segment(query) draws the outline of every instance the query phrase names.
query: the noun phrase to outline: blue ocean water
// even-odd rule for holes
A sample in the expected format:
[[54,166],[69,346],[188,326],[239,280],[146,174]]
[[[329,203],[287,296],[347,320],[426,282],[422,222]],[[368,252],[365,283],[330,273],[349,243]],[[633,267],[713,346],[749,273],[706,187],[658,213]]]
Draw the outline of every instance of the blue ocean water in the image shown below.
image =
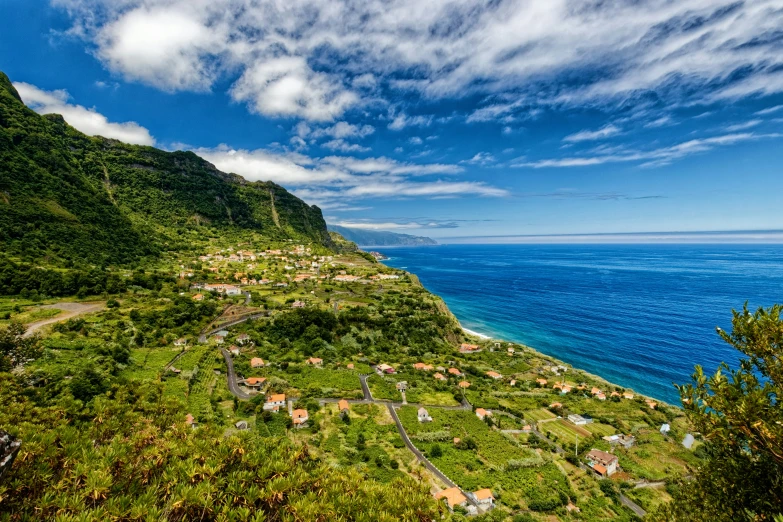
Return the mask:
[[711,373],[723,361],[735,366],[740,354],[719,338],[714,327],[731,328],[731,309],[740,309],[746,300],[752,309],[783,302],[783,245],[443,245],[434,247],[402,247],[381,249],[390,259],[384,263],[416,274],[427,289],[442,297],[465,328],[497,338],[520,342],[623,386],[673,404],[680,404],[673,383],[688,383],[697,363]]

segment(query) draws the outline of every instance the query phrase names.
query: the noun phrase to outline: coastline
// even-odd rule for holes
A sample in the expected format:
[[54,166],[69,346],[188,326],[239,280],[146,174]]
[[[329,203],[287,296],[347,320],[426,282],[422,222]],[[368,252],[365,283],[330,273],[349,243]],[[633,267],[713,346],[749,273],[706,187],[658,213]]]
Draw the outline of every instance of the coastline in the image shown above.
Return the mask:
[[423,288],[431,294],[439,298],[442,304],[451,316],[456,319],[462,331],[466,334],[477,338],[481,341],[494,340],[504,343],[510,342],[514,344],[520,345],[536,353],[538,356],[549,359],[555,363],[564,365],[589,377],[606,385],[623,388],[631,390],[637,395],[668,406],[681,409],[680,405],[672,403],[666,400],[646,394],[640,392],[633,388],[619,385],[599,375],[590,372],[558,358],[544,353],[534,347],[530,346],[525,343],[492,337],[464,327],[448,306],[442,296],[441,296],[425,288],[416,275],[406,269],[395,267],[389,267],[394,269],[403,271],[414,279]]

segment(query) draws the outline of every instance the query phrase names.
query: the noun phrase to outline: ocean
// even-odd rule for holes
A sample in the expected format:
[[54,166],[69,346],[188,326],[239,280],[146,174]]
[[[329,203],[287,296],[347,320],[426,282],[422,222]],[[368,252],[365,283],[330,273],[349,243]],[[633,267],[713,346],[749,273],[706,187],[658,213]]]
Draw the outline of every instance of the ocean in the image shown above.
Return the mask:
[[746,300],[751,309],[783,302],[783,245],[442,245],[433,247],[409,247],[379,248],[389,259],[383,263],[416,274],[427,289],[443,298],[463,327],[495,338],[518,342],[633,390],[679,406],[679,396],[672,384],[689,382],[695,365],[701,365],[711,374],[722,361],[736,367],[740,354],[717,336],[716,326],[730,330],[732,309],[741,309]]

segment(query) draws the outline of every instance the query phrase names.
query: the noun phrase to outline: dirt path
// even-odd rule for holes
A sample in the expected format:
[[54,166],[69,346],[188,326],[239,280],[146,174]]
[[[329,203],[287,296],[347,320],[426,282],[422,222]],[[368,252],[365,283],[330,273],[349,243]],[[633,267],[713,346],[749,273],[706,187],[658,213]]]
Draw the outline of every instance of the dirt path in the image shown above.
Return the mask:
[[76,316],[101,310],[106,306],[105,302],[80,303],[70,302],[65,302],[48,305],[44,305],[39,308],[44,309],[58,309],[67,312],[55,317],[35,322],[28,325],[27,330],[23,336],[29,337],[41,328],[46,325],[67,320]]

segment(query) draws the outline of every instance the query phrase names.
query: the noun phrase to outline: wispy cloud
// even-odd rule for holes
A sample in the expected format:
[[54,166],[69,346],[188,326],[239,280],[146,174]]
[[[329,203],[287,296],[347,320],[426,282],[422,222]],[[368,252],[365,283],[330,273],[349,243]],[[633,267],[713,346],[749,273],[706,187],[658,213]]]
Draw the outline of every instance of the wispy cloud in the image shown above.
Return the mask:
[[[113,73],[169,91],[207,91],[227,78],[239,76],[229,90],[233,99],[264,115],[331,122],[383,92],[388,97],[411,93],[426,99],[462,98],[477,94],[505,94],[507,99],[471,112],[469,122],[509,117],[528,106],[618,105],[631,102],[652,92],[665,103],[687,103],[783,93],[783,74],[778,35],[783,19],[778,0],[700,0],[573,3],[561,0],[542,2],[511,0],[478,3],[466,0],[421,3],[416,0],[370,0],[335,3],[322,0],[138,0],[54,0],[74,20],[72,33],[89,41],[96,55]],[[392,118],[389,127],[397,130],[431,121],[422,116],[408,117],[402,110]]]
[[783,110],[783,105],[778,105],[760,110],[754,113],[755,115],[760,116],[767,115],[778,112],[778,111]]
[[565,137],[562,141],[572,143],[577,142],[598,140],[618,135],[623,131],[620,128],[612,124],[609,124],[597,130],[583,130]]
[[557,158],[528,161],[524,160],[512,162],[511,167],[545,168],[550,167],[557,168],[595,166],[610,163],[633,162],[640,162],[643,167],[654,167],[668,164],[674,161],[694,154],[706,152],[718,147],[732,145],[737,143],[767,139],[782,138],[783,134],[773,133],[764,134],[746,133],[735,133],[717,136],[690,140],[666,147],[649,150],[640,150],[620,149],[611,153]]
[[727,132],[735,132],[749,129],[759,125],[764,122],[759,119],[751,120],[744,122],[739,123],[726,126],[724,129]]
[[69,103],[70,97],[66,90],[47,91],[26,83],[13,83],[25,103],[37,112],[44,114],[54,113],[61,114],[68,124],[80,131],[91,136],[101,136],[139,145],[153,145],[155,140],[147,129],[134,122],[125,122],[119,123],[111,122],[103,115],[99,113],[95,109]]
[[[349,156],[329,156],[322,158],[314,158],[298,153],[278,153],[263,149],[253,150],[238,150],[225,146],[210,149],[193,149],[198,154],[221,170],[241,175],[250,181],[269,180],[294,188],[297,195],[310,202],[338,210],[346,210],[338,204],[351,200],[378,198],[431,198],[472,196],[487,197],[503,197],[509,195],[506,190],[482,182],[454,180],[451,176],[462,173],[462,167],[451,164],[400,162],[386,157],[366,158],[362,159]],[[438,175],[441,179],[427,179]]]

